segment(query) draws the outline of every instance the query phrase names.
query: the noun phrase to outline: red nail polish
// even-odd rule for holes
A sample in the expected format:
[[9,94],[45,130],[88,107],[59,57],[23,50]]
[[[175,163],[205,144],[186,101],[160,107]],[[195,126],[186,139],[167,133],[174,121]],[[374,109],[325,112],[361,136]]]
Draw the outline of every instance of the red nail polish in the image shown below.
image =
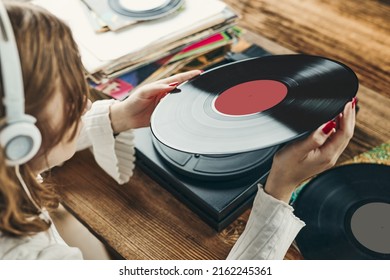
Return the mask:
[[199,70],[201,74],[205,71],[201,69]]
[[323,128],[322,130],[324,134],[327,134],[336,127],[336,122],[334,121],[329,121]]
[[354,97],[352,100],[352,108],[354,109],[358,101],[357,97]]
[[169,86],[173,87],[178,85],[180,83],[178,82],[172,82],[174,83],[170,83]]

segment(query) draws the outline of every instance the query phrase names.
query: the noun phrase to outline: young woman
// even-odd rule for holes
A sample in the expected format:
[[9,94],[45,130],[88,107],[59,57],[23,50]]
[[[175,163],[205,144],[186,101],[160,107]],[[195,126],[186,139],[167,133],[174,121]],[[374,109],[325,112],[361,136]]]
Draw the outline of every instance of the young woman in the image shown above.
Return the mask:
[[[197,70],[186,72],[143,86],[131,94],[129,98],[122,102],[111,100],[98,101],[92,104],[88,100],[88,86],[84,78],[80,57],[70,30],[62,21],[42,9],[29,4],[20,4],[14,3],[6,6],[13,28],[18,47],[23,76],[25,99],[25,112],[37,119],[36,125],[42,134],[42,142],[38,153],[26,163],[15,167],[7,165],[3,147],[0,148],[0,259],[82,259],[80,250],[66,245],[55,228],[48,214],[50,210],[57,208],[59,202],[54,187],[40,180],[40,173],[69,159],[77,149],[92,147],[95,158],[99,165],[120,184],[127,182],[131,177],[134,166],[134,149],[132,129],[149,125],[151,114],[161,98],[181,83],[201,73]],[[304,223],[294,216],[291,208],[287,203],[294,188],[303,180],[332,166],[352,137],[355,119],[354,102],[347,103],[343,113],[339,118],[339,127],[336,132],[334,122],[330,122],[322,126],[305,139],[287,146],[276,155],[265,189],[260,186],[247,227],[228,257],[233,259],[244,258],[281,259]],[[5,123],[5,107],[2,102],[0,114],[1,124]],[[0,87],[1,101],[4,95],[3,87]]]

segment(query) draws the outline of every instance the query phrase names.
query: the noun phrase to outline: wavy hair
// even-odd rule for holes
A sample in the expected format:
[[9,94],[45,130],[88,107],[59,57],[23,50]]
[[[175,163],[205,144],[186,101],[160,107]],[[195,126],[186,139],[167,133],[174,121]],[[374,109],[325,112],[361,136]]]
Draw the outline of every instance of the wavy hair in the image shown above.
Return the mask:
[[[7,2],[6,8],[9,15],[17,43],[22,68],[25,96],[25,111],[37,119],[37,125],[42,135],[42,143],[37,156],[42,156],[47,160],[47,156],[51,149],[61,142],[69,129],[73,129],[71,140],[76,136],[77,128],[75,124],[79,121],[86,105],[88,96],[88,88],[78,49],[69,27],[59,19],[45,10],[29,3],[16,3]],[[39,218],[39,212],[30,201],[20,185],[13,168],[6,166],[4,151],[0,147],[0,233],[15,236],[25,236],[34,234],[48,229],[50,223]],[[44,207],[49,210],[58,207],[59,200],[54,187],[51,185],[37,182],[35,175],[32,171],[31,161],[19,167],[20,172],[34,199],[40,207]],[[46,109],[55,94],[61,94],[64,102],[63,121],[61,125],[54,127],[50,125],[50,116],[45,115]],[[5,123],[4,105],[0,103],[0,122]],[[4,95],[1,85],[0,90],[0,100]]]

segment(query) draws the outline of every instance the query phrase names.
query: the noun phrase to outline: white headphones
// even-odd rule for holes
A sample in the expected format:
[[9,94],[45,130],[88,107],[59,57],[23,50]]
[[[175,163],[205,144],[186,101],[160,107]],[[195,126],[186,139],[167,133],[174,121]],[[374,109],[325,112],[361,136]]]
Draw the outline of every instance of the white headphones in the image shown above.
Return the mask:
[[36,120],[33,116],[25,114],[24,97],[23,80],[20,59],[11,23],[4,5],[2,1],[0,0],[0,60],[4,97],[3,102],[5,109],[6,124],[0,129],[0,145],[4,148],[6,159],[6,165],[11,166],[21,165],[25,163],[35,156],[39,149],[41,144],[41,134],[39,130],[35,125]]

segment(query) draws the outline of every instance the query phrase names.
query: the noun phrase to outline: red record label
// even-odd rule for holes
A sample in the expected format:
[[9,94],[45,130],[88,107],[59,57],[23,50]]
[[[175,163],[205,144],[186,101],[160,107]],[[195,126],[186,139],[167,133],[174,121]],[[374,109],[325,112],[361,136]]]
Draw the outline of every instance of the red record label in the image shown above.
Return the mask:
[[247,115],[261,112],[273,107],[282,101],[286,97],[288,89],[284,84],[278,81],[270,80],[256,80],[239,84],[232,87],[223,92],[215,99],[214,106],[217,111],[223,114],[236,116]]

